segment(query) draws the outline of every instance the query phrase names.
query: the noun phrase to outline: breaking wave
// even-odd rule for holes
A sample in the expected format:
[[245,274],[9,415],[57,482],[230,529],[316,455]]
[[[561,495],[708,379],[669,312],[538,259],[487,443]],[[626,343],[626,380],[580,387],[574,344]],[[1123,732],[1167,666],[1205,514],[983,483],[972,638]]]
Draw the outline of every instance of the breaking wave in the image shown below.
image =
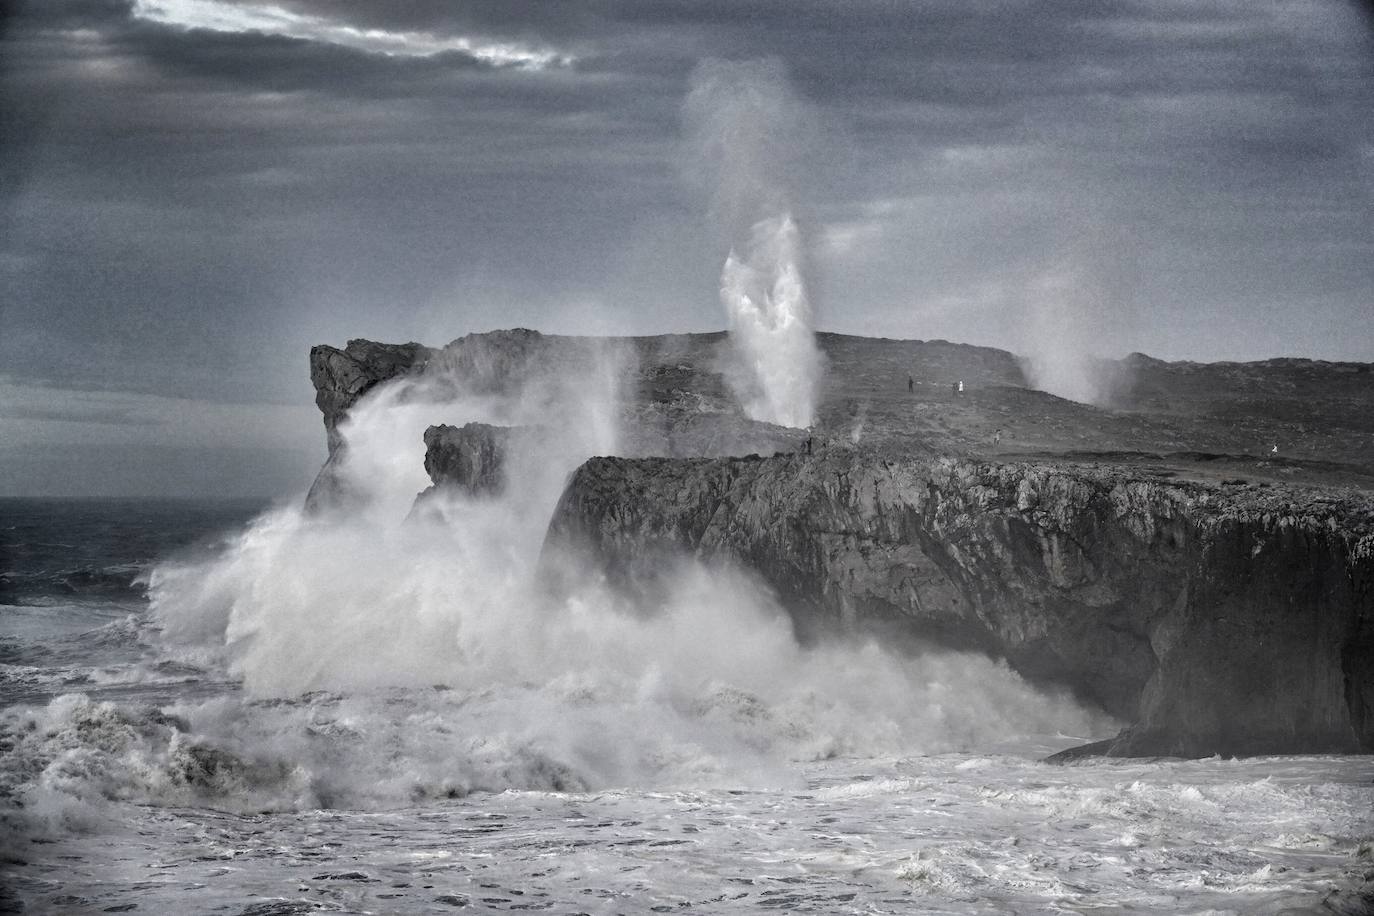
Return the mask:
[[[264,513],[213,553],[161,564],[149,576],[155,658],[213,682],[229,678],[242,688],[147,709],[79,695],[61,697],[43,710],[11,710],[3,722],[3,740],[12,750],[2,780],[27,817],[72,827],[98,815],[100,799],[209,804],[246,810],[393,806],[477,791],[790,786],[799,780],[795,761],[976,749],[1026,734],[1094,736],[1110,724],[1067,699],[1035,690],[1004,665],[979,655],[939,652],[903,656],[869,640],[802,646],[772,592],[745,571],[680,560],[662,601],[637,606],[580,569],[544,576],[543,532],[567,474],[589,455],[613,444],[614,427],[594,420],[613,415],[614,386],[586,381],[496,401],[406,382],[376,390],[352,409],[338,471],[363,498],[353,510],[309,514],[293,505]],[[496,499],[432,494],[412,512],[422,454],[414,445],[429,422],[539,422],[548,432],[537,453],[511,456],[513,483]]]

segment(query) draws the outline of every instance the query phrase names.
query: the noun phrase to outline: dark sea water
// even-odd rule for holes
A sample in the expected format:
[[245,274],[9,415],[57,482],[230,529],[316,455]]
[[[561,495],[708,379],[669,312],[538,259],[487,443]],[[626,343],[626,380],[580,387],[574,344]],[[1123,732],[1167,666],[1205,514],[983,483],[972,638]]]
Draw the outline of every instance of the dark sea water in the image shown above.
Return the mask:
[[213,550],[267,506],[263,501],[118,500],[16,499],[0,499],[0,659],[8,667],[0,677],[0,703],[45,702],[58,692],[75,688],[120,691],[118,679],[103,685],[90,669],[101,660],[127,662],[149,650],[139,634],[147,607],[146,578],[156,562]]
[[40,913],[417,913],[533,911],[555,913],[1308,913],[1374,866],[1374,762],[1357,756],[1042,764],[1045,753],[1108,733],[1116,725],[1060,696],[1042,695],[990,660],[951,652],[900,658],[875,645],[803,650],[748,582],[686,576],[676,605],[651,620],[622,613],[595,592],[542,608],[524,587],[541,523],[513,527],[503,506],[460,506],[429,522],[401,520],[417,482],[405,480],[395,511],[362,524],[330,526],[287,507],[221,502],[0,500],[0,911]]
[[142,599],[144,591],[138,580],[155,562],[237,530],[265,508],[265,501],[122,500],[32,499],[0,498],[0,600],[8,604],[42,604],[67,599],[83,602]]

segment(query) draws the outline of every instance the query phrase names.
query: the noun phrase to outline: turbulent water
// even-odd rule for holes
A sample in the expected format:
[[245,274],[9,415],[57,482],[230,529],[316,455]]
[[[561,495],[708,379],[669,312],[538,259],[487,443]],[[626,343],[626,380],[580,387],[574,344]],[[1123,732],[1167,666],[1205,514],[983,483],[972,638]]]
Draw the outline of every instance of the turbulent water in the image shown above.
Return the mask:
[[[308,517],[294,505],[0,501],[0,817],[5,907],[36,912],[399,913],[527,910],[577,912],[1059,913],[1266,912],[1311,908],[1371,867],[1374,760],[1336,757],[1042,764],[1045,753],[1110,734],[1117,724],[976,654],[891,649],[867,640],[801,647],[771,593],[743,571],[681,563],[658,598],[631,604],[574,561],[544,552],[543,529],[567,471],[588,455],[613,448],[614,431],[589,379],[498,398],[405,380],[380,390],[351,411],[339,481],[353,499],[346,511]],[[511,456],[519,483],[497,500],[413,495],[425,486],[418,435],[430,421],[540,422],[560,443],[553,454]]]

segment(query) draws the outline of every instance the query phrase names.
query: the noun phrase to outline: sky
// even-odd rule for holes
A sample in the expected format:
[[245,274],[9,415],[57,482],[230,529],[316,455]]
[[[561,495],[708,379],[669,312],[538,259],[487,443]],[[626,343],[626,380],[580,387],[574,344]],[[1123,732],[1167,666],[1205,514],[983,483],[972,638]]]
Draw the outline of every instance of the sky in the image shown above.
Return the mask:
[[807,249],[811,295],[822,329],[881,336],[965,341],[1030,353],[1052,341],[1111,357],[1139,350],[1164,359],[1254,359],[1282,355],[1374,362],[1374,4],[1337,0],[727,0],[632,2],[465,0],[0,0],[0,495],[283,495],[304,489],[323,456],[323,431],[308,382],[308,347],[357,337],[441,344],[469,332],[522,325],[556,333],[653,333],[723,328],[719,274],[729,246],[713,228],[684,135],[684,101],[703,61],[753,62],[783,76],[803,116],[781,144]]

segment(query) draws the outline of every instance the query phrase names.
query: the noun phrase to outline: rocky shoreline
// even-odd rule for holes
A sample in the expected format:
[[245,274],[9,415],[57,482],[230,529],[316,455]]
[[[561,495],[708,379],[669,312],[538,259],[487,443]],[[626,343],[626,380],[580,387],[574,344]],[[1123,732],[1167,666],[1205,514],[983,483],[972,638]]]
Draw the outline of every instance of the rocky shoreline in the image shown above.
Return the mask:
[[[332,451],[309,500],[317,506],[335,498],[330,467],[340,456],[339,424],[359,398],[390,379],[424,375],[489,392],[517,391],[533,377],[607,358],[619,368],[620,455],[591,458],[572,475],[550,522],[546,550],[576,551],[626,588],[649,590],[666,554],[750,568],[776,591],[804,639],[857,633],[978,650],[1002,659],[1032,681],[1064,686],[1131,724],[1116,738],[1090,751],[1122,756],[1374,752],[1374,429],[1363,408],[1374,406],[1370,367],[1297,361],[1200,366],[1129,357],[1114,368],[1119,404],[1099,409],[1030,390],[1010,353],[946,343],[820,336],[831,365],[819,423],[807,433],[747,421],[725,396],[716,355],[721,335],[613,339],[561,338],[515,331],[467,336],[442,349],[352,341],[346,349],[315,347],[310,364]],[[484,493],[498,486],[506,447],[540,433],[472,424],[429,430],[425,466],[435,484]],[[944,382],[950,376],[969,381],[963,397]],[[1282,457],[1264,446],[1282,440]]]
[[681,551],[706,561],[730,560],[755,571],[777,591],[808,633],[880,630],[934,643],[988,652],[1033,680],[1061,685],[1133,724],[1101,752],[1124,756],[1187,756],[1374,751],[1374,619],[1374,515],[1369,498],[1295,487],[1252,489],[1238,485],[1161,481],[1127,468],[1050,462],[985,463],[947,457],[895,459],[831,447],[815,454],[727,460],[591,459],[574,474],[550,525],[550,540],[588,553],[614,578],[641,588],[667,554]]

